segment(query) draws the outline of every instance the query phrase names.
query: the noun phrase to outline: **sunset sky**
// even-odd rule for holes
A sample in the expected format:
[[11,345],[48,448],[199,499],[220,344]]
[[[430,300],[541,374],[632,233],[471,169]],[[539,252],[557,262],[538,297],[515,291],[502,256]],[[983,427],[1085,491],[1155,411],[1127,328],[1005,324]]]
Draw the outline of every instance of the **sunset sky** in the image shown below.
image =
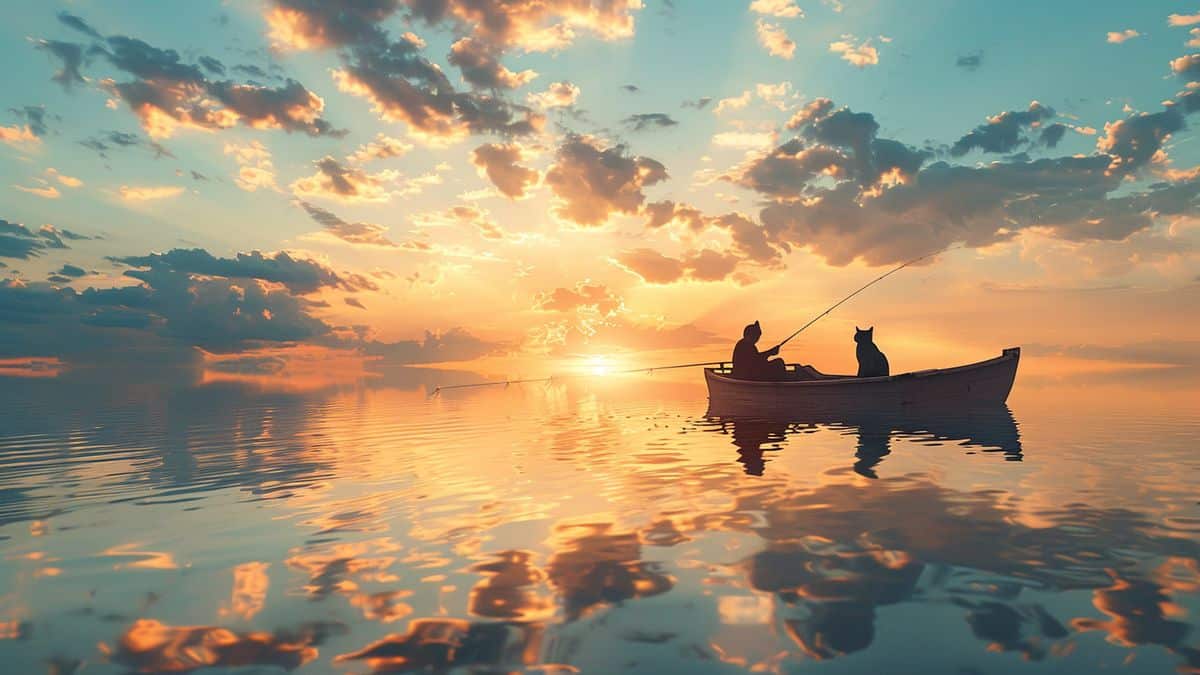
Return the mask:
[[1200,336],[1200,150],[1192,129],[1200,110],[1200,3],[799,0],[270,0],[171,2],[79,0],[11,8],[0,30],[6,84],[0,102],[0,373],[36,357],[72,366],[129,362],[183,364],[232,360],[274,372],[313,358],[419,364],[484,360],[495,374],[603,356],[621,364],[652,365],[680,357],[725,357],[744,324],[761,319],[766,347],[868,280],[911,257],[946,251],[873,287],[789,346],[783,356],[834,371],[853,369],[853,327],[871,325],[895,372],[984,358],[1017,344],[1053,369],[1196,365]]

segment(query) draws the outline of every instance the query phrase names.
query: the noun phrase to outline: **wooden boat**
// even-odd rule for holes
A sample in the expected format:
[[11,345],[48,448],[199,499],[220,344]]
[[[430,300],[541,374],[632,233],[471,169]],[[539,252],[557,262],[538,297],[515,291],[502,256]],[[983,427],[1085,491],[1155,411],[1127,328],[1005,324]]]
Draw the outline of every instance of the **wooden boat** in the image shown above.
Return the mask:
[[823,374],[810,366],[788,366],[794,379],[775,381],[757,381],[732,378],[729,363],[704,370],[709,393],[710,406],[748,410],[752,409],[764,414],[810,409],[882,409],[927,405],[942,406],[996,404],[1005,402],[1013,386],[1020,356],[1020,347],[1004,349],[1000,357],[956,367],[918,371],[883,377],[861,377]]

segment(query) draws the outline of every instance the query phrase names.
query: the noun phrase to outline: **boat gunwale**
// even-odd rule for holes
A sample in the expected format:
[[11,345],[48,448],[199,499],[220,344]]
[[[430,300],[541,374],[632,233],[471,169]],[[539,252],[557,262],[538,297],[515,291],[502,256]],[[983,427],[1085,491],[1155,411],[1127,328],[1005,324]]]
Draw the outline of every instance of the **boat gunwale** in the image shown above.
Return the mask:
[[895,375],[861,378],[853,376],[826,376],[831,379],[801,380],[749,380],[739,379],[718,373],[716,368],[704,368],[706,378],[711,378],[723,384],[742,386],[781,388],[794,388],[880,384],[911,379],[924,378],[968,372],[974,370],[991,367],[1010,361],[1019,361],[1020,346],[1003,349],[999,356],[977,362],[944,368],[912,371]]

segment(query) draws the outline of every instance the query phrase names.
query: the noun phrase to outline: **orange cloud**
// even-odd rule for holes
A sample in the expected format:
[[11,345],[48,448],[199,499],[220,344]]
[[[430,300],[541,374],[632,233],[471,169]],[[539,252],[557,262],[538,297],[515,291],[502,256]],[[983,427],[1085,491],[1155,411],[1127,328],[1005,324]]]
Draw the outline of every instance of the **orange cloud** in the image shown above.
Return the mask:
[[759,43],[765,48],[770,55],[789,60],[793,58],[797,44],[790,39],[782,26],[760,19],[756,22],[756,30]]
[[842,59],[855,66],[861,68],[879,63],[878,50],[871,45],[869,39],[855,45],[853,35],[843,35],[841,40],[830,42],[829,51],[840,55]]
[[120,197],[127,201],[148,201],[172,198],[182,193],[184,188],[176,186],[132,186],[122,185],[119,190]]

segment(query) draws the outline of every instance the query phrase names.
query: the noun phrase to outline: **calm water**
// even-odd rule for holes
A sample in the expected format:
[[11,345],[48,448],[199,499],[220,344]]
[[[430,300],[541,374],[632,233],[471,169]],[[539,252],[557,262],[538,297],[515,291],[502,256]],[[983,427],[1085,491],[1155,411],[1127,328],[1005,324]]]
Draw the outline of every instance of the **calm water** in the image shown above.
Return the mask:
[[70,373],[56,380],[0,380],[0,671],[15,673],[241,672],[692,673],[768,672],[1089,673],[1103,669],[1131,673],[1200,672],[1200,403],[1189,377],[1131,377],[1052,382],[1020,377],[1009,407],[965,417],[770,420],[709,418],[698,372],[677,382],[653,378],[449,392],[430,399],[423,388],[437,376],[414,371],[380,382],[275,392],[247,383],[173,381],[118,387],[101,373]]

